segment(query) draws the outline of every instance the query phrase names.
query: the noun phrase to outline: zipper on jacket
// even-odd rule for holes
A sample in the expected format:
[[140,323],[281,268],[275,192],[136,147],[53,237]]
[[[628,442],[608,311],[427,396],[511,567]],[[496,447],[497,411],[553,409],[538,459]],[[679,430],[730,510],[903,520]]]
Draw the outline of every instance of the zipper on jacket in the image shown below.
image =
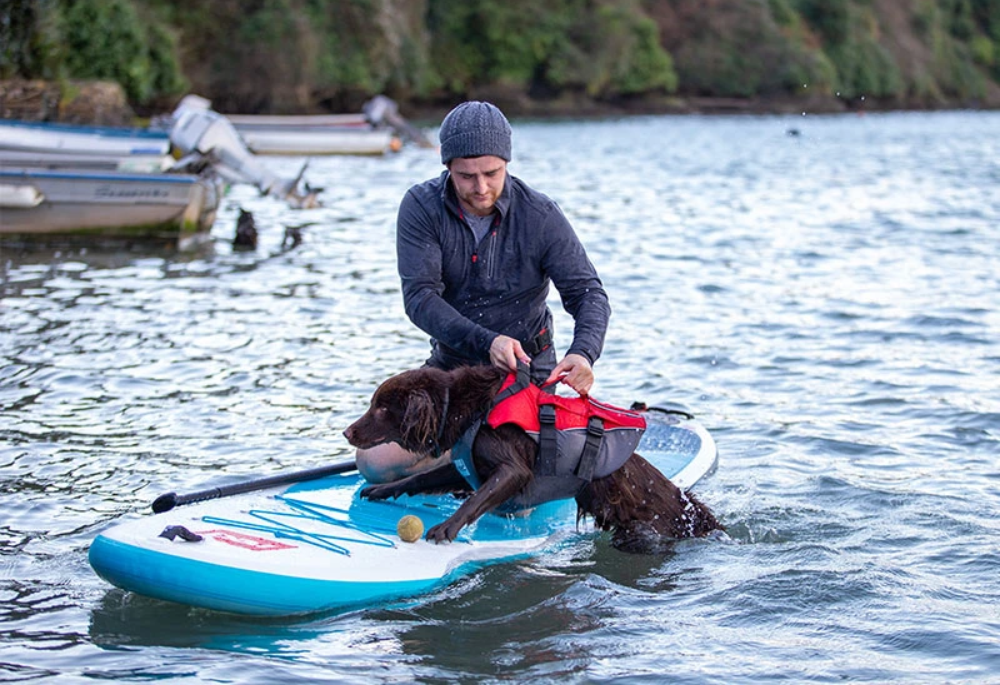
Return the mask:
[[487,276],[489,280],[493,280],[495,273],[495,268],[496,260],[495,255],[497,242],[496,237],[497,233],[495,228],[491,229],[490,238],[490,244],[487,255],[488,265]]
[[[500,220],[499,214],[495,219],[488,235],[490,243],[485,256],[487,273],[487,280],[493,280],[495,273],[495,269],[496,257],[495,259],[497,230]],[[471,261],[475,266],[479,261],[479,251],[477,245],[471,256]]]
[[497,259],[495,258],[497,239],[497,231],[500,221],[500,216],[498,212],[489,233],[490,243],[487,255],[488,262],[487,279],[493,280],[495,273],[495,266]]

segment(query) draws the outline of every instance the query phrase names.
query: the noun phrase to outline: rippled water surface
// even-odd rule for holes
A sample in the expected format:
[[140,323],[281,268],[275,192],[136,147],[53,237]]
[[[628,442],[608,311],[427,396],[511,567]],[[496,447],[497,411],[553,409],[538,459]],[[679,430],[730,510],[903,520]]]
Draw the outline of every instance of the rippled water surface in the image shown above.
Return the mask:
[[[573,222],[605,281],[615,311],[594,394],[613,403],[674,401],[693,409],[718,440],[721,467],[696,489],[729,529],[730,540],[684,542],[666,556],[630,556],[611,550],[605,537],[586,536],[547,557],[487,568],[413,604],[297,620],[250,619],[159,602],[119,591],[92,574],[85,554],[94,535],[123,515],[143,511],[157,494],[350,458],[340,431],[361,412],[378,381],[424,361],[428,343],[402,313],[394,260],[394,217],[404,190],[441,169],[433,152],[409,149],[388,158],[315,159],[307,176],[326,188],[324,209],[293,212],[242,187],[230,191],[214,229],[215,248],[185,256],[155,252],[0,252],[0,680],[278,683],[329,681],[754,682],[761,681],[1000,682],[1000,115],[991,112],[821,117],[662,117],[592,122],[515,122],[513,173],[555,198]],[[239,207],[253,211],[262,237],[256,252],[229,249]],[[305,224],[301,246],[282,248],[285,227]],[[571,322],[557,318],[557,342],[565,349]],[[299,159],[268,160],[283,171],[297,171]]]

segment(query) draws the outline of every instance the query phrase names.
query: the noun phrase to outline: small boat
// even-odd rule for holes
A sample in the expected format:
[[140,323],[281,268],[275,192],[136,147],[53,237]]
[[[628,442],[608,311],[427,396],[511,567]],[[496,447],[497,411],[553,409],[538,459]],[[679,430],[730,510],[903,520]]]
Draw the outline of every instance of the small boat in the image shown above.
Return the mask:
[[[24,168],[60,170],[85,169],[110,171],[158,173],[170,169],[177,171],[181,167],[209,167],[227,182],[253,184],[263,193],[279,197],[297,208],[317,206],[316,192],[311,189],[300,191],[298,187],[302,174],[293,179],[278,177],[257,160],[230,123],[214,112],[196,107],[178,109],[164,130],[82,126],[12,121],[0,121],[0,169],[13,170]],[[188,156],[175,164],[171,152]]]
[[0,150],[34,153],[55,153],[79,155],[93,155],[125,157],[135,155],[147,156],[154,155],[166,155],[170,150],[169,136],[164,132],[141,129],[69,125],[65,124],[39,123],[5,120],[0,120]]
[[48,151],[28,151],[0,149],[0,169],[16,169],[25,168],[55,170],[83,170],[158,173],[166,171],[176,164],[174,158],[167,154],[83,154],[70,152]]
[[[403,139],[424,147],[433,147],[424,134],[399,115],[397,103],[384,96],[376,96],[364,105],[360,114],[289,115],[264,115],[230,114],[223,115],[238,133],[250,151],[259,155],[282,155],[301,156],[324,155],[380,155],[401,149]],[[211,110],[211,101],[196,95],[187,95],[179,104],[178,109]]]
[[48,239],[69,240],[77,238],[91,239],[167,240],[181,249],[193,247],[208,238],[223,190],[222,181],[214,176],[173,173],[128,173],[93,170],[24,169],[0,169],[0,242],[35,242]]
[[301,115],[261,115],[229,114],[225,115],[237,128],[246,127],[271,126],[278,127],[367,127],[371,125],[364,113],[349,114]]
[[391,130],[360,126],[300,126],[248,124],[233,124],[251,152],[260,155],[314,156],[316,155],[383,155],[390,151],[398,151],[402,145]]

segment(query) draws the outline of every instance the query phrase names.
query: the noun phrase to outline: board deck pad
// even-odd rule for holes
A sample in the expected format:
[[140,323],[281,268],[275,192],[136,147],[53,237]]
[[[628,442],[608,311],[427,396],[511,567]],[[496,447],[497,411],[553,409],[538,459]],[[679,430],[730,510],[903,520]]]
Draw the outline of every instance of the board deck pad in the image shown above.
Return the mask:
[[[358,496],[365,482],[356,472],[199,503],[118,523],[99,534],[90,547],[89,562],[99,575],[118,587],[155,598],[234,613],[276,616],[348,610],[414,597],[447,583],[486,564],[507,561],[543,552],[570,536],[594,530],[576,522],[576,503],[572,500],[549,502],[521,516],[488,514],[461,531],[454,543],[437,545],[421,539],[413,543],[402,542],[395,531],[398,520],[407,513],[419,516],[426,530],[449,517],[462,501],[449,495],[403,496],[396,500],[373,502]],[[650,411],[646,430],[637,451],[680,487],[687,490],[715,467],[718,453],[712,437],[698,422],[676,414]],[[199,541],[184,540],[189,533]]]

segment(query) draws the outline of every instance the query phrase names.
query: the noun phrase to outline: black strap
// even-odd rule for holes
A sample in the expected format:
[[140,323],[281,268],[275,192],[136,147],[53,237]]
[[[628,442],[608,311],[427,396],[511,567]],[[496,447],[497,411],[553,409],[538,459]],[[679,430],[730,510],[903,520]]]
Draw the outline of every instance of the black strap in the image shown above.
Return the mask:
[[536,476],[551,476],[556,474],[557,452],[556,411],[554,405],[544,404],[539,407],[539,417],[540,425],[538,462],[535,469]]
[[192,532],[182,525],[169,525],[157,536],[165,538],[171,541],[178,537],[187,542],[199,542],[203,540],[203,536]]
[[658,412],[670,415],[677,415],[689,420],[693,420],[695,418],[693,414],[679,406],[671,407],[649,406],[643,402],[635,401],[630,407],[631,410],[637,412],[645,412],[647,411]]
[[529,356],[534,357],[547,349],[553,342],[553,335],[547,326],[541,330],[535,337],[523,345],[524,350]]
[[515,382],[504,390],[500,392],[494,397],[492,406],[496,407],[503,401],[509,397],[529,387],[531,383],[530,368],[528,365],[522,362],[518,362]]
[[593,479],[599,453],[604,434],[604,422],[599,416],[591,416],[588,422],[586,440],[576,472],[577,476],[583,480],[589,482]]

